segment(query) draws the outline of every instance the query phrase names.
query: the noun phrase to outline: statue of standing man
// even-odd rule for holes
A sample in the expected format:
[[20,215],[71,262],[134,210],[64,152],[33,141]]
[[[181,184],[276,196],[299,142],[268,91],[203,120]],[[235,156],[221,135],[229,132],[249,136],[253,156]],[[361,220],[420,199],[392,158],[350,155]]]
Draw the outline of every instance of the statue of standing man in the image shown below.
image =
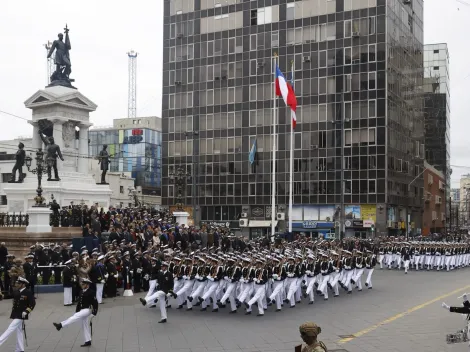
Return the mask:
[[106,184],[105,177],[108,170],[109,170],[110,156],[107,150],[107,145],[105,144],[100,152],[99,156],[98,157],[98,164],[100,164],[100,168],[102,172],[101,177],[101,184]]
[[26,155],[24,149],[24,145],[21,141],[18,146],[18,151],[16,152],[15,159],[16,161],[14,166],[12,170],[11,178],[9,182],[10,183],[15,183],[16,176],[16,172],[17,170],[19,174],[18,179],[18,183],[22,183],[24,178],[24,173],[23,175],[22,167],[24,166],[25,162]]
[[68,34],[69,30],[67,24],[64,30],[65,36],[65,42],[63,41],[64,37],[62,33],[58,33],[58,39],[54,41],[49,51],[47,58],[50,58],[55,49],[55,55],[54,62],[56,66],[56,70],[51,77],[51,86],[57,85],[61,85],[71,87],[71,82],[75,81],[69,78],[71,71],[71,62],[69,52],[71,49],[70,39]]
[[[48,177],[48,181],[60,181],[58,174],[57,161],[57,157],[64,161],[60,148],[55,142],[52,136],[48,138],[43,135],[41,131],[38,132],[43,142],[46,146],[46,161]],[[52,180],[52,168],[54,171],[54,175],[56,177]]]

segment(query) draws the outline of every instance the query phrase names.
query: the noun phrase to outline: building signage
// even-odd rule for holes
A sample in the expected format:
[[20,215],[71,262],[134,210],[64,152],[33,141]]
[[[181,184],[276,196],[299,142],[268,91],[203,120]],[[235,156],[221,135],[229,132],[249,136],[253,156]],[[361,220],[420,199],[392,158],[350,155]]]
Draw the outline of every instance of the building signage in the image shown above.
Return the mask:
[[224,227],[229,228],[230,226],[230,222],[210,222],[209,225],[215,227]]
[[348,227],[352,227],[356,228],[357,227],[363,227],[363,221],[361,220],[346,220],[345,222],[345,226]]
[[142,136],[143,134],[143,130],[141,129],[133,129],[132,132],[132,136]]
[[308,220],[309,221],[304,221],[303,224],[303,228],[308,229],[316,229],[318,225],[318,221]]
[[375,224],[373,220],[363,220],[363,227],[366,228],[370,228],[374,226],[374,224]]
[[136,144],[140,143],[143,139],[143,136],[141,135],[134,135],[132,136],[125,136],[123,142],[123,144]]

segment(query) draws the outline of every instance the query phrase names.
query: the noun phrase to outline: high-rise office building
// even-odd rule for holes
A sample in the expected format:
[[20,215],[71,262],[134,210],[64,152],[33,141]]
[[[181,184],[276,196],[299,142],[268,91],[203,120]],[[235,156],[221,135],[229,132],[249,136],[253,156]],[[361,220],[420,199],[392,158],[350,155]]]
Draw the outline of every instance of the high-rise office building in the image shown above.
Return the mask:
[[450,195],[451,176],[450,157],[450,88],[449,65],[449,54],[447,44],[441,43],[439,44],[426,44],[424,47],[424,96],[425,130],[425,153],[426,161],[445,174],[446,178],[446,198]]
[[[423,0],[164,0],[163,134],[163,205],[175,204],[174,172],[181,167],[189,174],[186,190],[186,204],[191,206],[196,221],[224,222],[243,216],[252,236],[269,232],[271,215],[271,171],[273,92],[273,55],[278,54],[278,66],[294,84],[298,102],[294,149],[294,210],[288,215],[290,115],[282,100],[278,100],[279,111],[277,125],[276,203],[280,230],[286,225],[283,219],[292,218],[294,231],[331,236],[341,227],[339,214],[344,210],[346,235],[364,236],[371,234],[403,233],[406,228],[419,232],[423,192],[423,170],[424,130],[422,110],[423,49]],[[250,164],[248,156],[255,139],[258,147],[255,162]]]

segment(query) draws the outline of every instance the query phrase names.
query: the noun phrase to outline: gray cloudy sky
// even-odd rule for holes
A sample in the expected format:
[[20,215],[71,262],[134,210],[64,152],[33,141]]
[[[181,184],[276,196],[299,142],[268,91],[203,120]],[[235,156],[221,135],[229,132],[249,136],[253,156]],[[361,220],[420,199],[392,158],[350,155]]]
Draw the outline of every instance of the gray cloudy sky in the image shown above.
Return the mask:
[[[139,52],[138,63],[137,113],[141,116],[160,115],[161,109],[163,0],[136,0],[132,2],[119,2],[107,0],[72,0],[67,2],[54,0],[30,0],[24,1],[4,0],[0,14],[1,61],[0,68],[0,109],[26,118],[30,118],[30,112],[22,103],[39,89],[44,87],[46,78],[46,65],[44,43],[55,39],[67,23],[70,29],[72,70],[72,77],[76,79],[75,86],[98,105],[98,109],[92,116],[92,121],[96,126],[111,125],[113,119],[127,116],[128,63],[126,54],[131,48]],[[453,167],[453,186],[457,184],[461,174],[470,173],[469,130],[467,120],[470,78],[470,68],[468,61],[470,22],[470,0],[425,0],[425,43],[448,42],[450,53],[451,101],[451,164],[469,168]],[[0,113],[0,126],[9,128],[0,128],[0,140],[11,139],[21,135],[32,135],[31,127],[24,121]]]

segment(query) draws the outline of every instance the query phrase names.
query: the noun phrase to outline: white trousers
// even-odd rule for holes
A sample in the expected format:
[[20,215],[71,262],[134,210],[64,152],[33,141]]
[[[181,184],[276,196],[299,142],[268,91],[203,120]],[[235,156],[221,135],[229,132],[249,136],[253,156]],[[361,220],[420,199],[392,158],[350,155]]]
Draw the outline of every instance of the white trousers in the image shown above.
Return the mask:
[[235,300],[235,296],[237,284],[237,282],[231,283],[233,282],[229,282],[226,287],[226,291],[224,295],[222,297],[220,301],[221,304],[225,305],[226,301],[230,298],[231,311],[235,311],[237,309]]
[[83,309],[76,313],[65,321],[61,322],[62,327],[65,327],[79,321],[81,322],[84,336],[84,342],[92,341],[91,340],[91,334],[89,322],[89,318],[91,315],[91,309],[87,308],[89,309]]
[[269,295],[270,300],[275,300],[277,309],[281,309],[281,308],[283,301],[282,292],[284,289],[284,282],[282,279],[281,281],[275,280],[273,284],[273,291],[270,296]]
[[150,280],[149,283],[149,289],[145,298],[146,299],[152,295],[153,295],[156,287],[157,281],[155,280]]
[[190,296],[193,298],[198,299],[198,297],[202,296],[202,294],[206,286],[207,282],[205,281],[196,281],[193,287],[193,290]]
[[367,277],[365,282],[367,283],[368,287],[372,287],[372,283],[371,278],[374,271],[374,268],[367,269],[366,267],[366,269]]
[[407,273],[409,268],[410,262],[410,260],[404,260],[404,265],[405,273]]
[[158,299],[159,306],[161,315],[161,319],[167,319],[166,304],[166,295],[164,291],[157,291],[149,297],[145,298],[147,305],[153,305],[155,300]]
[[96,298],[99,304],[103,303],[102,302],[103,291],[104,285],[103,283],[97,283],[96,286]]
[[216,296],[216,291],[219,285],[219,282],[215,281],[209,281],[207,284],[207,289],[201,298],[205,301],[206,300],[211,297],[212,299],[213,309],[217,309],[218,308]]
[[290,278],[289,280],[288,278],[287,284],[289,285],[288,288],[287,298],[290,302],[291,307],[292,306],[295,306],[295,294],[297,290],[297,278]]
[[[185,280],[183,286],[178,290],[180,291],[175,291],[178,297],[177,296],[178,305],[182,305],[186,299],[187,297],[191,292],[191,290],[194,284],[194,280]],[[187,308],[191,308],[192,307],[192,303],[188,300],[187,301]]]
[[72,287],[64,287],[64,305],[71,305],[72,303]]
[[264,313],[263,300],[264,299],[266,290],[265,285],[255,285],[255,294],[252,299],[248,302],[248,306],[247,312],[251,312],[251,306],[255,303],[257,302],[259,314],[263,315]]
[[308,277],[307,280],[307,286],[306,293],[309,297],[309,301],[312,302],[314,301],[314,294],[315,290],[314,289],[314,285],[316,281],[316,276],[312,277]]
[[416,270],[419,270],[420,257],[419,255],[415,255],[413,258],[415,267],[416,267]]
[[242,303],[246,301],[250,296],[253,289],[253,283],[251,282],[249,283],[242,283],[241,286],[240,293],[238,297],[238,300]]
[[21,319],[13,319],[12,321],[5,332],[0,336],[0,346],[7,340],[10,335],[16,331],[17,339],[15,351],[16,352],[24,351],[24,343],[22,329],[22,324],[23,320]]

